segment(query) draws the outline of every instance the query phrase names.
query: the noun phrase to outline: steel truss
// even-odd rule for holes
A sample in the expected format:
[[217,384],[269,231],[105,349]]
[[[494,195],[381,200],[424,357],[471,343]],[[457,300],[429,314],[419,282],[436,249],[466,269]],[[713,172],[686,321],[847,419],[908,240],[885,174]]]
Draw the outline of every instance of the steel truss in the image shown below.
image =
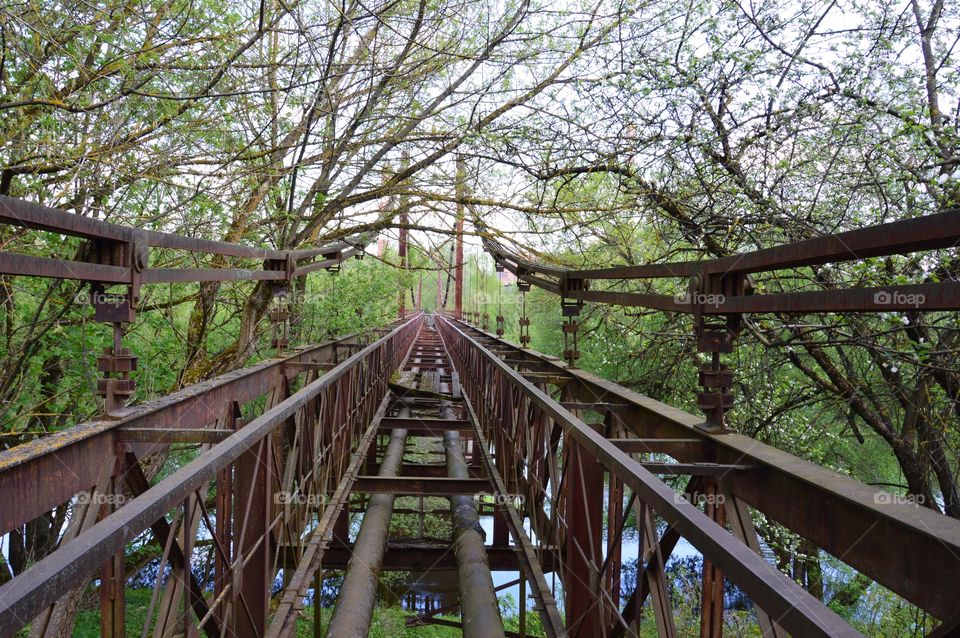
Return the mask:
[[[372,335],[354,335],[280,355],[286,344],[284,307],[273,313],[278,358],[198,384],[142,406],[126,407],[137,357],[121,347],[122,327],[135,317],[140,286],[153,282],[263,280],[284,292],[294,277],[338,265],[360,249],[361,237],[306,251],[276,251],[131,229],[0,196],[0,222],[80,237],[88,242],[75,261],[0,253],[0,273],[90,281],[95,293],[119,285],[125,291],[95,306],[97,319],[115,325],[115,344],[100,358],[106,417],[0,453],[0,535],[67,504],[71,514],[58,548],[0,588],[0,636],[10,636],[28,624],[36,637],[70,633],[70,611],[90,579],[98,579],[103,636],[124,635],[128,550],[153,544],[160,563],[144,633],[222,636],[289,636],[325,569],[349,567],[355,557],[348,533],[349,514],[367,503],[357,497],[373,494],[385,507],[394,495],[447,496],[456,534],[451,544],[390,542],[380,525],[373,544],[379,569],[457,569],[463,612],[496,631],[489,570],[519,570],[522,600],[529,590],[548,636],[636,636],[647,600],[661,636],[677,635],[665,564],[681,536],[704,554],[700,608],[702,637],[722,635],[724,578],[732,580],[753,600],[764,636],[854,636],[857,631],[762,558],[750,511],[759,511],[944,622],[937,636],[960,629],[954,582],[960,570],[960,523],[924,508],[879,497],[877,490],[722,428],[733,374],[719,363],[719,353],[731,351],[743,313],[897,310],[910,293],[925,295],[923,310],[960,309],[957,282],[809,293],[751,294],[750,273],[953,246],[960,237],[960,212],[910,220],[711,261],[573,271],[532,263],[485,239],[498,264],[518,275],[521,287],[535,285],[562,295],[567,363],[529,350],[529,319],[518,346],[450,317],[437,317],[435,333],[418,313]],[[577,316],[585,300],[693,313],[699,348],[715,357],[700,373],[706,421],[577,369]],[[406,462],[386,453],[387,434],[403,429],[407,436],[444,439],[446,465]],[[590,280],[688,277],[688,299],[590,289]],[[150,269],[149,248],[263,262],[253,267]],[[199,457],[152,484],[143,468],[145,458],[179,444],[201,445]],[[624,528],[632,513],[640,533],[638,584],[627,597],[621,596]],[[191,571],[201,543],[211,547],[213,591],[209,593]],[[477,536],[477,511],[494,515],[493,539],[484,545]],[[410,623],[457,624],[436,615],[453,607],[411,617]],[[551,571],[563,581],[563,614],[547,577]],[[689,476],[681,494],[657,476]],[[397,370],[416,375],[413,386],[396,383]],[[466,496],[491,495],[474,510]],[[717,304],[700,303],[701,295],[722,294]],[[878,308],[878,290],[892,299]],[[483,315],[463,313],[479,324]]]
[[[438,323],[508,490],[523,501],[518,516],[527,519],[541,543],[561,548],[559,573],[563,576],[567,629],[571,635],[635,636],[640,609],[649,598],[660,636],[676,635],[663,567],[681,535],[704,555],[705,570],[701,606],[703,636],[720,636],[722,623],[722,581],[726,576],[747,593],[759,609],[758,618],[765,635],[848,636],[860,634],[760,556],[749,508],[758,510],[946,623],[943,630],[955,627],[956,597],[952,584],[960,564],[960,523],[928,509],[883,498],[882,492],[739,434],[703,432],[698,418],[566,364],[560,360],[525,349],[469,325],[445,318]],[[631,508],[644,531],[640,554],[639,587],[624,602],[619,596],[623,559],[619,545],[624,523]],[[680,473],[691,477],[682,496],[655,476]],[[677,462],[649,463],[646,454],[669,454]],[[667,523],[667,532],[657,538],[657,521]],[[583,422],[587,414],[603,419],[593,426]]]

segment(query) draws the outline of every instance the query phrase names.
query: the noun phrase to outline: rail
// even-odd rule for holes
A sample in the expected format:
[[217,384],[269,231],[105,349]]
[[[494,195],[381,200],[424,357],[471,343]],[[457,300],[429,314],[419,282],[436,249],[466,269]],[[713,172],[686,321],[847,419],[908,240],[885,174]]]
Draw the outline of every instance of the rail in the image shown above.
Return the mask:
[[[603,520],[623,520],[624,512],[609,508],[604,518],[603,505],[620,502],[623,483],[672,526],[660,541],[650,533],[644,562],[655,577],[681,534],[727,574],[725,551],[707,531],[723,531],[721,538],[760,551],[748,507],[756,509],[934,616],[950,620],[957,604],[950,584],[960,568],[960,522],[914,504],[898,502],[881,491],[736,433],[716,434],[702,431],[699,418],[557,360],[446,317],[439,322],[446,344],[494,448],[505,479],[519,491],[538,537],[551,538],[551,545],[565,540],[570,525],[582,543],[576,550],[566,545],[573,571],[595,574],[616,571],[620,557],[600,554]],[[795,634],[788,623],[811,623],[797,635],[814,635],[816,623],[827,618],[820,607],[803,607],[796,613],[813,617],[788,619],[769,605],[783,605],[791,590],[778,577],[768,581],[762,568],[751,559],[757,570],[729,574],[769,616]],[[648,595],[665,596],[662,584],[641,582],[635,599],[616,612],[627,623]],[[665,488],[651,473],[690,475],[686,500]],[[733,536],[705,515],[691,517],[687,502],[723,504],[713,514],[729,523]],[[594,587],[577,591],[572,599],[598,603]],[[645,461],[647,454],[668,454],[673,460],[668,463]],[[611,605],[617,589],[612,578],[602,604]],[[611,606],[606,616],[612,636],[619,622]],[[588,427],[578,415],[600,415],[601,423]],[[556,402],[549,394],[549,387],[560,388],[562,402]],[[663,599],[653,609],[670,609]],[[635,512],[641,528],[645,511]],[[618,525],[610,524],[607,531],[614,534]],[[611,535],[607,547],[617,545]]]
[[[220,635],[220,628],[226,621],[242,635],[258,635],[265,625],[274,575],[278,568],[277,545],[300,547],[312,520],[337,521],[329,507],[341,511],[345,503],[329,498],[345,475],[358,441],[364,436],[387,391],[389,380],[409,347],[424,317],[417,313],[369,345],[334,342],[214,380],[138,410],[123,421],[82,424],[52,437],[0,453],[3,500],[21,505],[4,510],[4,529],[27,523],[39,513],[72,499],[77,527],[55,551],[0,588],[0,636],[11,636],[26,624],[52,618],[59,600],[97,574],[102,565],[114,565],[111,573],[100,572],[102,595],[115,597],[101,621],[108,635],[123,635],[124,547],[143,533],[150,533],[162,552],[161,573],[165,564],[179,571],[167,587],[182,586],[189,594],[189,606],[208,636]],[[153,486],[149,484],[141,465],[142,454],[151,453],[173,440],[196,440],[183,430],[209,433],[212,442],[199,456]],[[217,567],[213,602],[209,604],[186,564],[201,524],[214,542]],[[211,519],[205,501],[210,484],[216,484],[216,520]],[[266,409],[249,421],[240,415],[266,396]],[[355,352],[343,360],[329,359],[334,349],[344,345]],[[94,523],[99,504],[110,508],[109,515]],[[292,391],[293,378],[304,374],[302,389]],[[278,504],[276,494],[295,496]],[[81,508],[92,503],[89,516]]]

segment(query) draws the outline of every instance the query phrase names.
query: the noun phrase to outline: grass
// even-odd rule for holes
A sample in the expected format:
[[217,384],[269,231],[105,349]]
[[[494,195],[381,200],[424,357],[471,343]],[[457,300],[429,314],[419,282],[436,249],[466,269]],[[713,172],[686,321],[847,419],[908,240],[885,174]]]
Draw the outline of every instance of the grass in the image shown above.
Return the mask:
[[[406,620],[410,614],[406,610],[396,607],[379,607],[375,608],[369,638],[436,638],[461,637],[462,633],[460,629],[430,625],[419,627],[407,627]],[[137,636],[141,634],[152,592],[148,589],[126,589],[126,620],[125,635],[130,636]],[[74,638],[100,638],[100,613],[98,609],[80,611],[73,633]],[[301,614],[297,623],[296,636],[306,638],[312,638],[314,634],[314,609],[308,606]],[[539,620],[534,611],[527,614],[527,635],[533,638],[541,635]],[[514,616],[505,618],[505,624],[508,629],[518,630],[518,619]],[[322,622],[324,631],[332,613],[332,609],[322,609]],[[459,621],[459,616],[440,616],[445,619]]]

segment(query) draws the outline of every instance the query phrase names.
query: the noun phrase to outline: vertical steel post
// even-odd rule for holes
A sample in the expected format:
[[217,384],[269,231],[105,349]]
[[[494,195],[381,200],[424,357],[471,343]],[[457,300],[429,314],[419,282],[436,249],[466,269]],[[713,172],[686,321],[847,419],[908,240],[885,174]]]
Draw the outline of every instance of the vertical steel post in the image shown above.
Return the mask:
[[454,315],[456,319],[461,319],[463,315],[464,259],[463,239],[464,225],[464,205],[463,200],[466,195],[466,176],[465,163],[459,154],[456,161],[457,173],[456,185],[457,197],[456,229],[455,274],[455,306]]
[[[214,597],[218,600],[230,582],[233,557],[233,508],[234,498],[233,493],[235,465],[229,465],[218,473],[216,484],[215,541],[218,549],[215,553],[214,576]],[[242,427],[241,410],[240,404],[234,401],[229,406],[224,417],[224,428],[234,431]],[[215,614],[221,627],[229,626],[232,616],[232,600],[235,596],[235,592],[216,607]]]
[[272,517],[272,459],[273,435],[267,435],[258,445],[243,453],[235,463],[234,516],[233,530],[235,535],[236,561],[241,563],[233,574],[234,599],[233,610],[233,634],[240,636],[260,636],[264,634],[271,591],[271,541],[267,527]]
[[90,302],[94,308],[96,321],[111,323],[113,327],[113,343],[98,358],[98,369],[104,375],[98,380],[96,393],[104,398],[104,415],[109,418],[118,418],[122,415],[126,402],[135,392],[136,385],[130,374],[137,369],[137,357],[128,349],[122,347],[123,324],[134,322],[139,301],[143,271],[148,267],[149,249],[146,241],[140,232],[136,231],[132,241],[92,240],[89,245],[89,259],[95,263],[129,268],[131,274],[127,294],[107,293],[108,284],[97,282],[91,283]]
[[589,637],[603,634],[603,607],[597,599],[600,591],[598,566],[602,556],[603,490],[603,467],[569,436],[565,441],[567,456],[563,480],[567,489],[564,517],[566,524],[564,575],[563,583],[567,624],[570,636]]
[[[703,562],[700,638],[722,638],[723,629],[724,577],[718,568],[704,557]],[[712,476],[704,481],[705,493],[705,513],[721,526],[725,526],[726,519],[724,505],[720,502],[723,498],[717,488],[717,482]]]
[[[125,553],[123,548],[102,565],[100,576],[100,608],[101,638],[122,637],[126,635],[125,626]],[[118,508],[119,504],[118,500],[123,497],[124,454],[117,454],[117,463],[114,476],[110,478],[106,501],[101,506],[101,518],[105,518]]]
[[748,294],[752,285],[747,276],[737,273],[719,275],[707,275],[702,273],[691,278],[687,295],[694,309],[694,328],[697,339],[698,351],[711,354],[711,362],[698,368],[698,376],[702,391],[698,395],[698,404],[707,419],[701,427],[707,431],[720,432],[725,429],[725,414],[733,407],[734,399],[731,389],[733,384],[733,372],[721,362],[721,353],[733,353],[735,340],[742,328],[743,322],[742,314],[735,314],[718,317],[705,315],[703,311],[705,305],[715,303],[727,296],[742,296]]
[[[401,227],[399,231],[399,245],[398,250],[399,262],[399,266],[401,270],[401,278],[405,279],[405,273],[407,266],[408,234],[406,226],[408,223],[408,217],[405,206],[401,212],[400,219]],[[400,285],[399,306],[398,315],[401,319],[405,317],[406,311],[406,282],[404,281]]]
[[586,290],[588,282],[578,279],[570,279],[564,278],[561,282],[561,304],[562,316],[567,320],[562,326],[564,341],[564,357],[567,361],[569,367],[575,368],[580,355],[578,338],[579,324],[577,320],[583,306],[583,302],[579,300],[571,300],[566,297],[567,291],[575,291]]
[[522,304],[521,316],[518,322],[519,326],[519,341],[521,348],[525,348],[529,347],[530,341],[530,320],[527,315],[526,293],[530,290],[531,284],[518,280],[517,285],[518,290],[521,294]]
[[[443,312],[445,309],[445,302],[443,290],[443,278],[442,273],[438,268],[437,273],[437,291],[436,312]],[[448,273],[448,279],[449,277],[449,271]]]

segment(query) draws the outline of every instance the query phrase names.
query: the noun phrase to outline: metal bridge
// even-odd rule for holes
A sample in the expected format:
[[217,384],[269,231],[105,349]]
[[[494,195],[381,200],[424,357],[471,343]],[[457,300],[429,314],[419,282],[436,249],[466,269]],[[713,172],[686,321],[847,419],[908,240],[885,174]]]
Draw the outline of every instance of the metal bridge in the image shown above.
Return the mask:
[[[518,572],[521,598],[531,597],[546,636],[635,636],[643,614],[653,615],[659,636],[678,636],[665,564],[682,537],[705,557],[698,606],[703,637],[723,634],[723,582],[729,579],[750,597],[765,636],[855,636],[858,631],[764,559],[750,513],[756,509],[943,622],[933,635],[955,635],[960,629],[956,576],[960,571],[960,522],[926,508],[885,498],[875,489],[724,428],[724,413],[732,404],[732,372],[720,360],[732,350],[744,313],[897,310],[906,294],[923,293],[927,302],[916,311],[960,309],[960,290],[954,281],[809,293],[750,294],[750,273],[951,247],[960,239],[960,211],[710,261],[572,271],[530,262],[488,239],[485,248],[526,287],[537,285],[558,294],[567,320],[565,360],[529,350],[529,319],[521,318],[521,344],[505,341],[500,316],[495,334],[486,330],[487,317],[464,317],[459,299],[453,314],[412,313],[377,331],[290,349],[286,334],[287,311],[281,294],[272,302],[276,357],[139,405],[127,406],[138,358],[122,345],[124,327],[136,316],[141,286],[159,282],[266,280],[280,294],[297,278],[362,253],[363,237],[298,252],[268,250],[120,227],[9,198],[0,198],[0,223],[81,237],[88,243],[75,259],[54,259],[0,252],[0,274],[73,279],[91,283],[96,320],[114,324],[114,344],[99,358],[104,415],[97,420],[0,452],[0,534],[7,534],[69,502],[71,514],[57,548],[0,588],[0,635],[69,636],[79,597],[93,578],[99,585],[102,636],[126,635],[126,547],[148,537],[162,556],[142,635],[291,636],[329,570],[346,570],[326,636],[366,636],[382,570],[455,572],[458,603],[410,618],[412,623],[453,625],[467,636],[531,635],[503,630],[491,571]],[[700,371],[702,417],[686,413],[577,368],[577,314],[585,301],[693,313],[698,346],[713,357]],[[398,496],[445,497],[451,532],[448,538],[392,539],[388,533],[391,516],[426,510],[394,507]],[[589,281],[674,277],[690,280],[685,298],[590,289]],[[201,445],[200,455],[162,479],[148,480],[143,460],[183,442]],[[182,269],[150,267],[150,249],[218,256],[218,267]],[[197,579],[191,560],[200,543],[214,548],[213,587]],[[636,556],[624,552],[623,533],[629,517],[640,530]],[[622,596],[623,564],[638,559],[636,588]],[[493,538],[486,538],[478,517],[493,514]],[[675,492],[662,477],[685,476],[685,489]],[[351,513],[364,512],[357,534],[350,531]],[[720,304],[705,304],[702,296],[725,292]]]

